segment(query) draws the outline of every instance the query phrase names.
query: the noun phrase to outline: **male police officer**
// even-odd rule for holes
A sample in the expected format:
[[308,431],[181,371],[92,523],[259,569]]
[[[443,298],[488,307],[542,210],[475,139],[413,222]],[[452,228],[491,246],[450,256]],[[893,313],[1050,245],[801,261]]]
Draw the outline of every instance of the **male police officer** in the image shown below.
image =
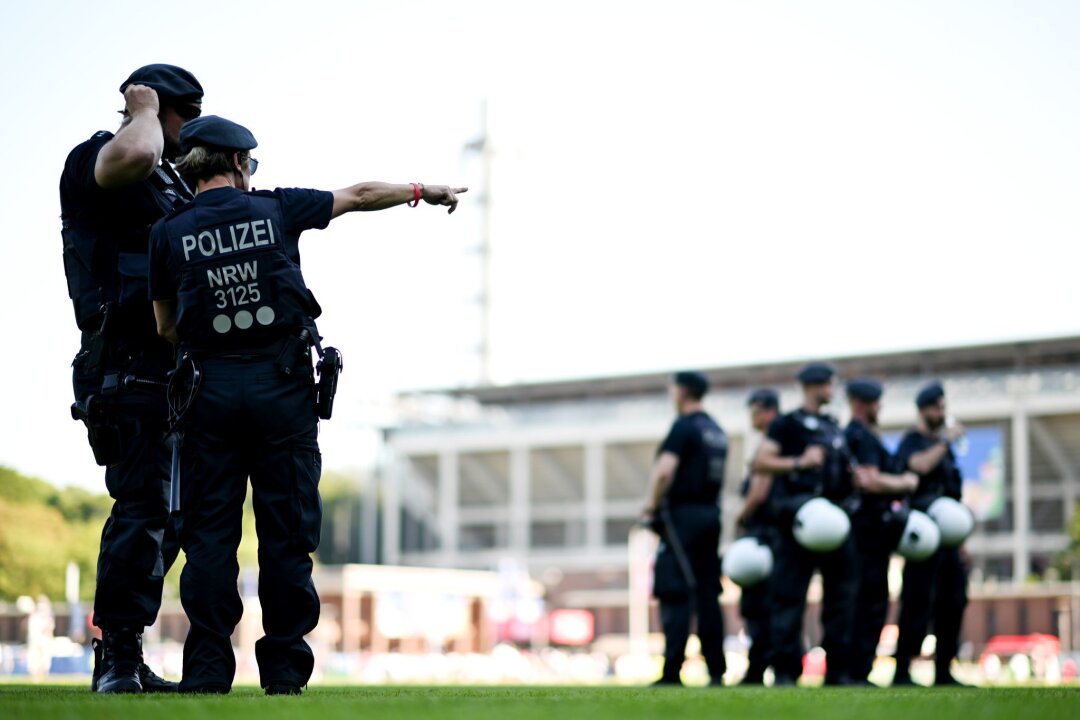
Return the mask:
[[96,659],[93,686],[98,692],[174,691],[177,686],[154,675],[142,661],[141,638],[143,628],[155,622],[161,600],[162,580],[179,551],[170,525],[167,529],[168,451],[164,443],[166,410],[163,380],[173,358],[171,347],[157,336],[146,284],[148,233],[153,222],[190,199],[192,195],[167,161],[175,157],[182,123],[200,114],[202,87],[186,69],[157,63],[137,69],[120,87],[126,101],[123,123],[115,135],[103,130],[70,151],[60,182],[65,272],[78,326],[82,332],[81,349],[73,363],[74,415],[85,421],[97,463],[107,466],[105,482],[114,504],[101,538],[93,622],[102,629],[103,643],[94,642]]
[[692,616],[697,615],[697,632],[713,686],[722,686],[726,664],[723,648],[723,621],[719,605],[720,583],[719,541],[721,528],[718,504],[724,476],[728,447],[727,435],[704,410],[702,400],[708,389],[707,377],[697,372],[679,372],[674,377],[671,393],[678,417],[659,449],[651,475],[650,488],[643,512],[643,521],[661,531],[661,541],[655,564],[654,593],[660,603],[661,621],[665,637],[665,662],[659,685],[679,685]]
[[[928,559],[921,562],[907,561],[904,568],[896,659],[896,671],[892,685],[911,685],[910,661],[919,654],[933,612],[933,626],[937,641],[935,657],[935,685],[959,685],[950,672],[951,663],[957,652],[963,613],[967,603],[967,569],[960,548],[940,548]],[[963,435],[962,425],[946,425],[945,394],[940,382],[932,382],[917,394],[916,403],[920,417],[917,427],[905,433],[897,452],[897,463],[918,475],[918,486],[911,499],[912,508],[925,512],[934,500],[942,496],[960,500],[962,488],[962,479],[951,444]]]
[[847,384],[847,394],[851,411],[851,419],[845,430],[846,443],[855,466],[855,481],[862,497],[852,516],[852,535],[858,560],[857,589],[852,632],[851,659],[849,673],[855,683],[869,685],[868,677],[872,669],[880,636],[888,611],[888,569],[891,555],[896,546],[900,531],[899,498],[915,489],[918,479],[912,472],[895,474],[892,457],[881,441],[877,424],[883,390],[881,384],[872,379],[859,379]]
[[[771,664],[771,644],[769,616],[770,595],[769,590],[771,578],[767,578],[754,585],[742,589],[740,600],[740,612],[744,619],[751,644],[748,655],[748,668],[740,684],[747,685],[763,685],[765,671]],[[774,476],[750,471],[740,491],[745,500],[737,519],[738,524],[745,529],[747,535],[757,538],[759,542],[772,548],[774,544],[775,529],[769,515],[768,500]],[[751,394],[748,400],[753,430],[764,434],[779,414],[779,397],[775,390],[762,387]]]
[[801,674],[803,653],[801,631],[808,587],[815,568],[820,568],[824,586],[822,618],[827,666],[826,684],[846,684],[850,682],[847,674],[852,606],[855,588],[853,548],[850,538],[831,553],[814,554],[800,546],[793,536],[792,522],[797,509],[810,498],[820,496],[835,502],[847,501],[852,493],[849,463],[843,435],[835,419],[821,411],[832,399],[834,369],[825,363],[812,363],[802,368],[797,377],[802,386],[804,399],[802,408],[777,418],[771,425],[754,461],[754,471],[774,475],[770,499],[777,522],[777,537],[773,572],[771,618],[775,685],[793,685]]
[[198,372],[202,380],[187,411],[186,435],[181,456],[182,475],[180,541],[188,559],[181,580],[181,598],[192,625],[185,644],[181,692],[225,693],[231,689],[236,667],[230,636],[241,617],[236,550],[241,538],[242,506],[250,476],[259,542],[260,577],[259,588],[265,634],[255,645],[262,685],[267,694],[299,694],[313,671],[313,654],[303,637],[317,626],[320,604],[311,579],[311,554],[318,546],[322,507],[318,492],[321,458],[316,438],[318,417],[330,417],[326,408],[317,415],[309,346],[314,342],[322,353],[314,321],[321,311],[300,272],[298,241],[303,230],[322,228],[342,213],[424,202],[456,209],[458,187],[364,183],[333,192],[300,189],[248,192],[257,162],[249,155],[257,141],[245,127],[211,115],[187,124],[182,132],[179,170],[198,182],[195,201],[155,225],[151,232],[150,290],[161,335],[177,343],[184,359],[178,371]]

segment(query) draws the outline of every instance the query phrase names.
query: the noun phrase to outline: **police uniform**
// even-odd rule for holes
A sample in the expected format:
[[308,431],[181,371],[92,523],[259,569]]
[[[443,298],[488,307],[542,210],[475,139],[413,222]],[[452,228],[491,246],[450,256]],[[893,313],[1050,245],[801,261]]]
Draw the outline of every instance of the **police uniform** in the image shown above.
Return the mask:
[[[114,504],[102,532],[97,572],[93,622],[103,631],[104,648],[96,644],[95,690],[101,675],[120,661],[126,673],[135,662],[139,680],[122,681],[122,692],[173,690],[176,686],[153,675],[141,660],[141,632],[155,622],[160,605],[163,579],[179,552],[168,516],[169,454],[164,442],[166,407],[163,381],[173,362],[172,348],[157,336],[152,306],[147,296],[147,247],[150,225],[192,198],[191,192],[167,162],[161,162],[148,179],[124,187],[105,189],[96,184],[95,167],[99,152],[115,136],[102,130],[69,152],[60,182],[63,254],[69,294],[81,334],[81,347],[73,362],[74,415],[86,421],[96,460],[105,467],[106,486]],[[120,88],[122,93],[133,82],[155,88],[163,105],[170,103],[198,104],[203,89],[188,71],[169,65],[149,65],[134,72]],[[117,690],[111,674],[102,687],[103,692]]]
[[[826,453],[823,467],[775,476],[770,495],[770,502],[777,532],[773,573],[771,615],[774,672],[777,684],[792,684],[801,675],[804,650],[801,635],[808,588],[815,569],[820,570],[824,588],[821,619],[824,630],[823,647],[827,655],[827,684],[847,683],[852,611],[856,586],[854,572],[854,550],[850,536],[835,552],[813,553],[799,545],[793,535],[792,524],[796,510],[809,499],[819,495],[839,505],[845,505],[852,495],[849,461],[843,433],[835,419],[828,414],[816,414],[800,409],[777,418],[770,426],[766,436],[778,445],[780,457],[799,457],[810,445],[821,445]],[[800,382],[807,384],[828,382],[834,374],[831,366],[815,363],[804,368],[799,375]]]
[[[961,556],[959,548],[939,548],[931,557],[921,562],[907,561],[904,566],[894,685],[910,684],[910,661],[921,653],[922,643],[932,623],[937,642],[935,656],[935,684],[954,684],[949,668],[957,653],[963,614],[968,601],[967,590],[968,569]],[[962,477],[951,444],[938,465],[927,474],[919,476],[919,484],[911,499],[911,507],[924,512],[935,499],[944,496],[960,501],[962,492]],[[925,435],[916,428],[904,434],[897,452],[897,464],[906,469],[912,455],[925,451],[943,440]],[[934,403],[945,395],[940,383],[931,383],[918,394],[916,404],[920,409]]]
[[[265,634],[255,645],[261,684],[269,693],[297,693],[310,680],[314,655],[303,637],[317,626],[321,606],[311,579],[312,556],[319,542],[322,510],[318,487],[321,470],[313,373],[307,336],[316,337],[313,322],[321,311],[301,274],[298,241],[303,230],[325,228],[331,219],[333,196],[330,192],[302,189],[247,192],[225,186],[200,192],[192,203],[155,225],[151,233],[150,293],[154,300],[174,301],[179,353],[199,365],[202,382],[185,416],[179,536],[187,561],[181,580],[181,599],[192,625],[185,643],[181,692],[229,692],[235,676],[235,658],[230,638],[242,614],[236,551],[241,539],[242,507],[250,477],[259,543],[259,591]],[[251,132],[229,121],[207,115],[186,125],[181,136],[183,150],[198,146],[245,151],[257,146]]]
[[[726,668],[723,646],[723,620],[719,605],[721,568],[718,551],[721,531],[719,500],[726,464],[728,445],[726,434],[706,412],[694,412],[677,418],[656,454],[669,452],[677,456],[679,463],[660,510],[661,540],[656,557],[653,593],[660,603],[661,624],[666,638],[662,684],[678,684],[693,615],[697,615],[697,633],[713,685],[720,685]],[[690,385],[704,394],[708,384],[700,373],[681,373],[676,376],[676,383]]]
[[[858,563],[856,595],[853,620],[850,668],[849,672],[852,679],[864,680],[869,676],[876,656],[879,639],[887,617],[889,601],[888,571],[891,555],[896,547],[902,527],[897,526],[900,497],[890,494],[862,493],[852,517],[852,535]],[[845,429],[845,437],[849,452],[856,466],[876,467],[881,473],[892,474],[897,472],[892,456],[883,444],[876,430],[857,419],[852,419]],[[882,395],[882,386],[874,380],[857,380],[848,384],[847,396],[868,402],[876,402]]]
[[[763,683],[765,670],[772,664],[772,650],[769,608],[771,601],[770,585],[772,578],[768,577],[761,581],[740,591],[740,613],[744,620],[747,635],[750,641],[747,670],[741,682],[745,685]],[[775,528],[769,510],[769,503],[764,503],[743,524],[747,536],[755,538],[762,544],[775,548]],[[748,400],[748,405],[763,404],[774,408],[779,407],[779,397],[772,389],[761,389],[754,392]],[[752,478],[752,473],[746,477],[740,488],[740,494],[744,498],[748,495]]]

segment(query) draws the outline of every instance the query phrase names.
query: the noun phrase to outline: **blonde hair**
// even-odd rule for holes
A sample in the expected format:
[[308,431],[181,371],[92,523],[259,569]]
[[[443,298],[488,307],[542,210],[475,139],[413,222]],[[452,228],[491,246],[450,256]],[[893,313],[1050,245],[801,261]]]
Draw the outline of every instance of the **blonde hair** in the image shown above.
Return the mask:
[[248,157],[247,151],[235,151],[197,146],[177,160],[176,170],[186,178],[190,178],[194,180],[205,180],[234,171],[232,159],[234,153],[239,152],[242,161]]

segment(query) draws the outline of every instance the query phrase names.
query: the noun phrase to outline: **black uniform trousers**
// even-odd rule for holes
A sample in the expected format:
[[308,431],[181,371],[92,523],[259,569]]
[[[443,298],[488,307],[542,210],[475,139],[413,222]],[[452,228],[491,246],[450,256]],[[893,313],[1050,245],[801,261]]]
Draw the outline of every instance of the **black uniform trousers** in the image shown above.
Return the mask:
[[[744,620],[747,634],[750,640],[748,655],[748,667],[743,679],[744,683],[762,683],[766,669],[772,664],[772,646],[770,620],[771,593],[770,584],[772,580],[770,576],[756,584],[742,590],[740,600],[740,613]],[[749,526],[747,535],[755,538],[772,549],[775,555],[774,533],[772,528],[763,524],[754,524]]]
[[820,569],[824,588],[821,619],[824,630],[823,647],[827,656],[826,682],[838,681],[846,677],[848,669],[853,605],[856,591],[854,546],[850,537],[835,551],[828,553],[811,553],[796,542],[790,528],[779,530],[775,552],[772,589],[771,623],[773,650],[773,668],[777,676],[796,679],[802,674],[802,660],[804,653],[802,630],[808,588],[815,569]]
[[215,357],[202,360],[203,382],[189,412],[182,454],[180,541],[188,559],[181,578],[181,600],[192,625],[185,643],[181,691],[229,690],[235,676],[235,658],[230,638],[243,612],[237,585],[239,570],[236,553],[241,539],[242,510],[249,477],[252,487],[260,570],[258,588],[265,634],[255,646],[262,687],[274,684],[305,686],[313,670],[313,653],[303,637],[316,627],[321,607],[311,578],[312,554],[319,542],[322,510],[318,487],[321,469],[311,364],[286,377],[270,357]]
[[[669,510],[672,527],[665,525],[655,564],[654,595],[659,599],[661,623],[665,638],[664,666],[662,679],[667,682],[678,682],[694,615],[697,620],[696,630],[710,675],[715,682],[720,681],[727,668],[723,648],[724,630],[719,601],[720,591],[720,564],[718,552],[721,526],[717,506],[711,505],[674,505]],[[678,539],[684,552],[697,589],[691,594],[685,571],[680,565],[670,533]]]
[[[102,531],[97,569],[93,623],[104,630],[128,629],[138,631],[155,623],[161,603],[163,580],[179,553],[174,523],[170,521],[168,510],[170,467],[170,451],[165,442],[167,427],[167,409],[164,389],[137,385],[121,389],[107,399],[101,399],[103,372],[86,368],[89,337],[84,335],[83,350],[73,364],[73,388],[76,401],[84,402],[91,394],[100,396],[95,402],[106,402],[119,439],[118,460],[106,467],[105,480],[113,505]],[[136,349],[134,358],[115,370],[122,377],[130,374],[142,379],[164,380],[171,363],[167,358],[143,358]]]
[[855,599],[849,669],[850,678],[858,680],[866,679],[872,670],[881,634],[887,618],[889,603],[888,572],[892,551],[896,543],[890,534],[883,532],[882,525],[856,519],[853,523],[853,540],[857,563],[856,579],[857,587]]
[[951,663],[957,654],[963,614],[967,604],[967,568],[961,557],[959,548],[940,548],[934,555],[922,562],[907,561],[904,567],[896,658],[896,677],[909,678],[911,660],[920,654],[923,641],[931,624],[937,639],[935,658],[936,678],[943,679],[949,672]]

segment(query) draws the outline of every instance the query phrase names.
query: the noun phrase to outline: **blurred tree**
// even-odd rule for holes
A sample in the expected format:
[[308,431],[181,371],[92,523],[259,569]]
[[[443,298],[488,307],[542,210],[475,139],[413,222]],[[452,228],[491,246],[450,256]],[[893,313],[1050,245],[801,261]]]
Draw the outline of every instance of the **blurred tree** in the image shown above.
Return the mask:
[[0,599],[12,600],[21,595],[44,594],[57,601],[64,598],[65,569],[69,561],[75,561],[81,573],[80,594],[85,599],[93,598],[94,572],[101,529],[110,504],[108,496],[97,496],[83,490],[73,488],[59,489],[41,480],[24,476],[9,468],[0,466]]
[[1062,579],[1067,580],[1079,579],[1080,575],[1080,502],[1077,502],[1073,509],[1073,513],[1066,530],[1070,540],[1069,545],[1055,556],[1054,566],[1058,571]]

